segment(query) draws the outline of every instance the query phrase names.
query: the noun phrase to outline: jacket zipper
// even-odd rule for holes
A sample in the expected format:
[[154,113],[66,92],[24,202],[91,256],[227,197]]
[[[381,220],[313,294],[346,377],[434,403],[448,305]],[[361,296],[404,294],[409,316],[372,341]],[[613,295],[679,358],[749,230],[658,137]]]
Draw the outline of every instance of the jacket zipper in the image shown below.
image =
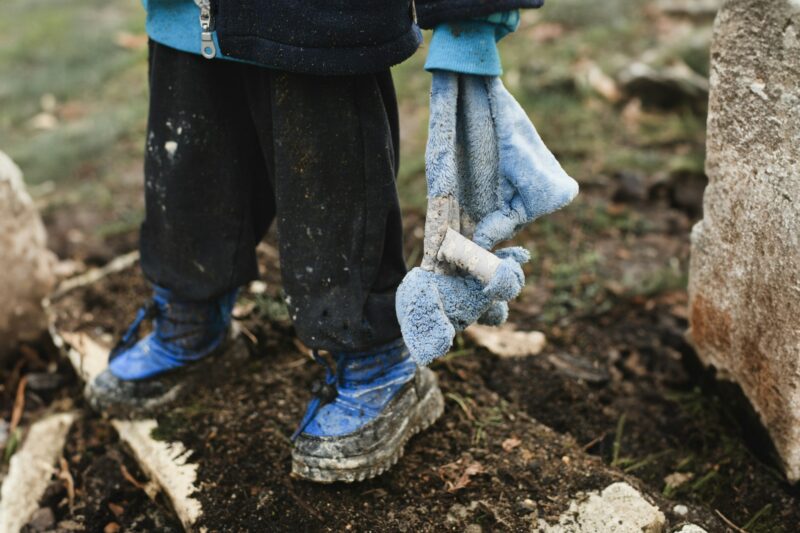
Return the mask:
[[217,50],[213,39],[212,18],[210,4],[209,0],[201,0],[197,2],[200,9],[199,21],[201,29],[201,55],[207,59],[212,59],[216,57]]

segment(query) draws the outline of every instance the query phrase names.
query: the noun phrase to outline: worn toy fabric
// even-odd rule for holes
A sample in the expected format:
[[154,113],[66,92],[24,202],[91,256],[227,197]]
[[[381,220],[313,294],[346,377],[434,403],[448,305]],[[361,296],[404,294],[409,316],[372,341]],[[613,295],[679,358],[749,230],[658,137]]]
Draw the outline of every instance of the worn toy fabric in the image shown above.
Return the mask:
[[491,276],[481,280],[468,270],[469,260],[455,265],[441,256],[441,248],[448,229],[454,229],[488,251],[540,216],[554,211],[569,203],[577,193],[578,185],[565,172],[541,139],[524,111],[496,77],[466,75],[445,71],[435,71],[433,75],[429,136],[426,157],[429,207],[426,225],[425,257],[422,265],[408,274],[398,290],[397,310],[402,332],[413,358],[420,364],[427,364],[446,353],[455,334],[476,321],[493,324],[503,323],[507,313],[507,301],[517,296],[525,281],[520,265],[529,259],[526,251],[516,248],[498,252],[499,263]]
[[517,29],[520,21],[520,15],[518,9],[504,12],[498,12],[483,18],[444,23],[437,26],[432,38],[425,64],[426,71],[444,70],[468,74],[488,76],[498,76],[502,74],[500,57],[496,44],[503,38]]

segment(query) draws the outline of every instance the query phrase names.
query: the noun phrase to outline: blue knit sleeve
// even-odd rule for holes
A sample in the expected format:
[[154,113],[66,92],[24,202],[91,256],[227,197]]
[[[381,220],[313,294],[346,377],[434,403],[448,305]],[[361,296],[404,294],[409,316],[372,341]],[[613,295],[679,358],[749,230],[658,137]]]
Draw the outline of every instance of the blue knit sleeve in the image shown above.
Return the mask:
[[426,71],[445,70],[468,74],[490,76],[498,76],[503,73],[496,43],[501,39],[518,28],[520,18],[518,9],[505,12],[495,13],[487,17],[439,24],[435,27],[425,66]]

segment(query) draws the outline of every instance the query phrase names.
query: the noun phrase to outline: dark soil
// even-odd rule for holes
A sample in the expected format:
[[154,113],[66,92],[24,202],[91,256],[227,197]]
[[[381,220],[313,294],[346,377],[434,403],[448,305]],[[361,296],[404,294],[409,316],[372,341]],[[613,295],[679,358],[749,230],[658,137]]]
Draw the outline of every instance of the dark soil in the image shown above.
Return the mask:
[[[16,450],[22,441],[24,430],[30,423],[40,418],[50,411],[66,411],[72,408],[81,386],[77,379],[69,362],[62,356],[47,335],[35,342],[23,344],[5,360],[5,364],[0,370],[0,409],[2,413],[0,420],[0,447],[3,451],[3,461],[0,470],[4,473],[7,468],[7,460]],[[14,428],[14,411],[20,414],[17,424]]]
[[614,476],[576,450],[573,443],[556,435],[514,409],[474,378],[480,364],[473,357],[451,362],[440,373],[448,403],[447,414],[427,432],[411,441],[402,462],[385,476],[361,484],[322,486],[290,478],[289,471],[291,447],[288,438],[304,409],[311,380],[320,377],[318,368],[288,345],[252,361],[248,369],[209,393],[199,392],[186,407],[159,421],[166,437],[180,440],[196,453],[194,458],[200,465],[200,499],[206,512],[200,523],[215,531],[345,531],[398,531],[461,530],[472,522],[494,530],[526,530],[536,517],[557,517],[568,503],[568,496],[578,491],[603,488]]
[[145,491],[147,480],[134,461],[122,448],[114,431],[108,422],[95,418],[87,413],[88,418],[80,419],[71,428],[64,451],[64,456],[72,481],[74,496],[70,502],[69,482],[60,476],[54,478],[41,501],[41,508],[37,513],[53,517],[50,527],[40,527],[47,524],[34,520],[23,529],[24,533],[47,530],[101,532],[108,533],[116,531],[162,532],[166,533],[182,531],[182,527],[168,507],[161,500],[151,501]]
[[[697,504],[721,513],[737,525],[750,524],[746,531],[794,531],[792,524],[800,523],[800,492],[785,482],[759,429],[741,414],[739,398],[713,382],[706,382],[695,366],[695,356],[682,337],[686,322],[673,314],[675,302],[686,298],[680,293],[632,304],[617,305],[602,316],[576,322],[547,336],[551,344],[540,357],[484,362],[484,370],[489,386],[503,393],[504,399],[521,405],[526,412],[555,431],[572,435],[584,449],[643,481],[650,488],[677,502]],[[666,477],[679,472],[687,481],[676,487],[668,485]],[[758,520],[750,522],[760,512]]]
[[[235,313],[255,346],[244,370],[221,378],[217,386],[196,390],[178,409],[159,419],[158,437],[183,441],[199,465],[199,498],[205,511],[200,523],[211,531],[257,531],[338,530],[407,531],[459,530],[476,523],[485,530],[527,530],[538,518],[554,520],[577,492],[602,488],[615,479],[627,479],[656,495],[672,526],[683,521],[671,511],[675,503],[690,504],[690,519],[712,532],[730,530],[719,516],[751,532],[789,532],[800,519],[800,497],[771,465],[769,451],[744,422],[728,395],[697,369],[695,356],[683,337],[686,326],[685,272],[692,210],[676,206],[663,195],[626,204],[609,202],[602,191],[589,191],[577,205],[534,226],[517,240],[540,255],[528,269],[530,287],[512,307],[511,319],[519,328],[543,330],[550,344],[541,355],[519,359],[499,359],[460,337],[452,354],[435,365],[448,401],[445,416],[428,431],[412,440],[400,465],[378,479],[355,485],[318,486],[289,477],[289,438],[305,407],[311,382],[321,373],[296,342],[281,299],[277,254],[270,244],[260,247],[265,292],[244,292]],[[59,328],[85,332],[110,344],[150,293],[137,268],[109,276],[95,286],[70,293],[57,303]],[[168,520],[140,493],[123,496],[136,520]],[[131,530],[138,527],[126,510],[121,519],[98,511],[82,511],[87,528],[104,528],[110,519]],[[419,214],[407,215],[409,258],[419,254]],[[122,461],[112,437],[104,440],[104,462]],[[74,477],[87,480],[88,462],[70,461]],[[111,432],[102,422],[94,421],[94,432]],[[103,492],[116,495],[112,476]],[[59,517],[77,518],[61,505]],[[86,444],[75,443],[78,456]],[[99,509],[97,501],[85,509]]]

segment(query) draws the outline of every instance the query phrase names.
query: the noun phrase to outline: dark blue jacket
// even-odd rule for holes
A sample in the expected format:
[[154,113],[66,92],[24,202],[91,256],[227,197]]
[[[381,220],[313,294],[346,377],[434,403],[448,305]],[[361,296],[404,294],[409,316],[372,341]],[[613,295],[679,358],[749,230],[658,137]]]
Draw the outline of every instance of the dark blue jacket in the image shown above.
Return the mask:
[[380,71],[401,62],[413,54],[422,42],[419,27],[431,28],[440,22],[485,16],[495,12],[521,8],[539,8],[545,0],[306,0],[211,0],[212,27],[215,31],[222,53],[232,58],[258,63],[293,72],[320,74],[356,74]]

